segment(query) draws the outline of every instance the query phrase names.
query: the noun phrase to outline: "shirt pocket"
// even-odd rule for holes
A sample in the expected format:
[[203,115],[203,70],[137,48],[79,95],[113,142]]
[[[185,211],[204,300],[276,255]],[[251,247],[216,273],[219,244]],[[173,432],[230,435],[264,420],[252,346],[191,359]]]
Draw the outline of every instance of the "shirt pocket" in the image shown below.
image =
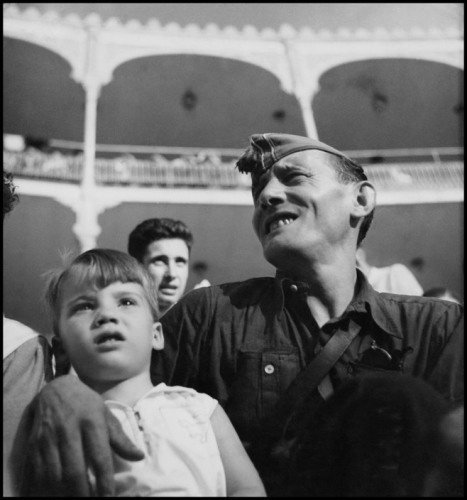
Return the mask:
[[291,348],[286,350],[242,351],[238,353],[236,368],[236,377],[231,387],[228,405],[228,413],[233,423],[242,435],[244,431],[250,434],[260,429],[260,420],[265,416],[269,415],[283,393],[300,371],[298,349]]
[[382,373],[386,372],[397,373],[402,373],[402,371],[389,368],[384,368],[363,363],[359,362],[350,362],[352,376],[357,376],[374,373]]

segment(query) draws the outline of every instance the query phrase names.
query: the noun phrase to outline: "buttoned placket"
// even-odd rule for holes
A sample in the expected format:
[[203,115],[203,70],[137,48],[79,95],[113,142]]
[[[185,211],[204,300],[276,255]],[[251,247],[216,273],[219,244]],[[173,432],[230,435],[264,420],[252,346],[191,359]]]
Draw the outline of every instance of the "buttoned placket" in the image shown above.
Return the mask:
[[150,444],[147,432],[145,428],[144,421],[137,407],[131,407],[125,404],[119,402],[111,401],[110,404],[118,408],[118,411],[123,411],[130,426],[135,444],[139,447],[144,450],[149,450]]
[[[334,335],[342,331],[343,322],[347,322],[346,328],[350,331],[355,331],[356,338],[361,329],[361,325],[355,322],[348,314],[353,312],[349,308],[339,320],[332,320],[321,328],[317,324],[306,302],[307,284],[301,284],[291,283],[286,279],[284,282],[284,289],[289,291],[292,295],[296,295],[298,300],[302,299],[304,303],[299,306],[303,306],[307,312],[312,323],[309,329],[313,336],[309,340],[313,350],[312,360],[324,346],[321,343],[323,338],[323,334],[329,337],[326,342]],[[334,390],[329,372],[319,384],[317,389],[323,399],[327,399],[333,394]],[[333,332],[325,332],[326,325],[333,325]],[[316,328],[316,337],[313,333],[313,327]],[[285,293],[283,299],[286,300]]]
[[[288,292],[289,308],[298,312],[300,316],[300,323],[305,325],[309,333],[309,337],[305,339],[303,337],[294,339],[301,344],[304,344],[305,354],[301,356],[303,368],[313,359],[316,352],[316,348],[319,342],[319,337],[320,329],[310,310],[306,300],[308,289],[308,285],[299,283],[290,283],[287,279],[283,286]],[[284,304],[287,299],[284,293]]]

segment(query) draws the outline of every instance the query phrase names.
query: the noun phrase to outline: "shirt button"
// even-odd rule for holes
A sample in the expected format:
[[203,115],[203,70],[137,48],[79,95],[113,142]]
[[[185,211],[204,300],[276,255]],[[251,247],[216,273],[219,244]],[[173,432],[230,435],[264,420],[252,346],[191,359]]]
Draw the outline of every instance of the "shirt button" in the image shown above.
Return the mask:
[[294,284],[290,286],[290,290],[293,292],[297,292],[298,290],[298,289],[297,285]]
[[264,370],[266,374],[270,374],[274,373],[275,369],[273,365],[271,364],[269,364],[264,367]]

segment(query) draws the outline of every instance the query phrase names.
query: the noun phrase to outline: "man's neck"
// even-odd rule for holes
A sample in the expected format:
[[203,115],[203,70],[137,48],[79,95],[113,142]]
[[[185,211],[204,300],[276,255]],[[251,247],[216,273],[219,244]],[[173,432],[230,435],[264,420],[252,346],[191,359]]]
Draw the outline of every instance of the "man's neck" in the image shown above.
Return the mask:
[[86,384],[101,395],[104,400],[110,400],[117,401],[132,407],[153,387],[150,377],[149,371],[148,371],[121,381],[101,382],[82,380]]
[[299,273],[280,273],[294,280],[307,283],[310,287],[310,291],[307,298],[307,303],[313,316],[320,327],[333,318],[339,317],[345,310],[351,301],[354,295],[357,274],[355,260],[342,260],[341,262],[335,261],[331,264],[316,264],[312,266],[307,270],[304,266]]
[[313,316],[320,327],[321,327],[331,319],[338,317],[344,312],[352,300],[354,295],[356,280],[356,267],[350,269],[340,269],[338,273],[335,272],[335,268],[331,270],[322,270],[321,277],[319,281],[319,285],[314,288],[313,292],[308,295],[307,299],[307,303]]

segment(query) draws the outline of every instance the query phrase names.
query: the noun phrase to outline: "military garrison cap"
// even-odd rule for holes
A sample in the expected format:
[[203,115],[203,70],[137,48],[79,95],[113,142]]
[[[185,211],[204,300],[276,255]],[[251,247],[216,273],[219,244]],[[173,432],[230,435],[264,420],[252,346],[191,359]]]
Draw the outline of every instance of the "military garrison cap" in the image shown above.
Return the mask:
[[[274,133],[265,133],[261,134],[255,134],[250,136],[250,145],[260,153],[261,161],[263,170],[268,170],[274,163],[287,156],[294,153],[307,150],[320,150],[337,156],[342,158],[349,159],[346,155],[334,148],[320,141],[306,137],[288,134]],[[237,161],[237,166],[241,172],[246,170],[242,166],[243,160],[243,156]]]

